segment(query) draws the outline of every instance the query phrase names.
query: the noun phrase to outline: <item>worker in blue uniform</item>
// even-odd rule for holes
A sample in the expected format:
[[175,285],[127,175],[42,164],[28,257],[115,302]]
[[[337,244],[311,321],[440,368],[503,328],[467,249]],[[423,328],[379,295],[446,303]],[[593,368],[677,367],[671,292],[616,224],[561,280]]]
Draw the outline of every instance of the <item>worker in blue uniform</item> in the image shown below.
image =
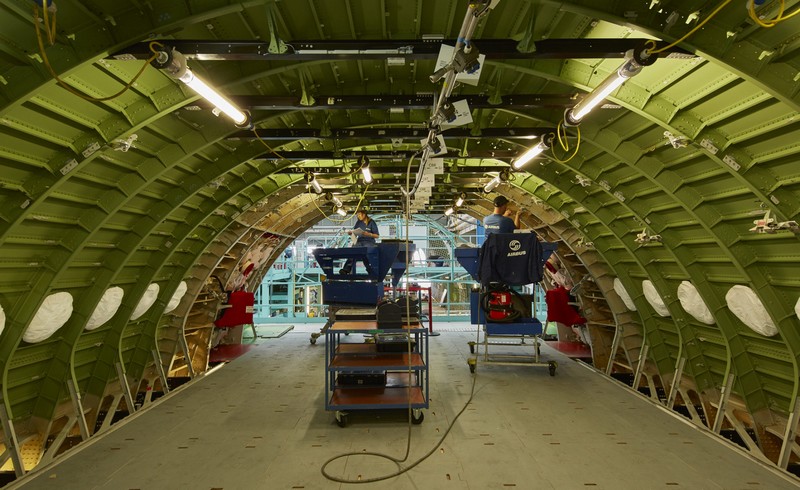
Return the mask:
[[509,216],[513,213],[508,208],[508,199],[501,195],[495,198],[493,202],[494,206],[493,214],[485,217],[483,221],[486,238],[493,233],[511,233],[520,227],[520,211],[517,209],[513,219]]
[[[353,246],[366,246],[368,247],[376,245],[376,238],[379,238],[379,232],[377,224],[368,215],[364,209],[359,209],[356,214],[357,220],[352,229],[347,231],[348,234],[358,236]],[[350,259],[345,262],[343,267],[339,272],[342,274],[350,274],[354,260]]]

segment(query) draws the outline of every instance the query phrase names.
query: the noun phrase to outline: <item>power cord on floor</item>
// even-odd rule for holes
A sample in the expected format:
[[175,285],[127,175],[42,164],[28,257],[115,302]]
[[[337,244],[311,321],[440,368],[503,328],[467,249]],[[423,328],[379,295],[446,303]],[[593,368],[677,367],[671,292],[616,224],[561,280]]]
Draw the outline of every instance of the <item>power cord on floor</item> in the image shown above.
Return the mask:
[[[411,391],[411,380],[413,375],[411,335],[407,334],[407,346],[408,364],[406,373],[408,377],[407,390],[407,408],[408,416],[406,453],[401,459],[384,453],[374,452],[350,452],[337,455],[327,460],[321,467],[321,472],[324,477],[334,482],[356,484],[383,481],[399,476],[414,468],[433,454],[442,444],[458,419],[470,404],[474,396],[476,376],[473,372],[473,380],[469,398],[462,409],[456,415],[434,447],[421,457],[406,467],[400,467],[408,458],[410,454],[412,431],[412,417],[413,413]],[[326,469],[328,465],[337,460],[351,456],[371,456],[391,461],[398,467],[397,471],[386,475],[364,479],[347,479],[329,474]],[[411,192],[404,192],[406,202],[405,211],[405,259],[406,271],[409,271],[412,258],[409,253],[409,232]],[[414,159],[413,154],[409,159],[407,166],[406,179],[406,191],[411,185],[410,179],[412,163]],[[406,293],[406,318],[410,320],[410,283],[407,282]]]
[[[406,462],[410,452],[411,438],[411,427],[409,421],[409,431],[407,442],[406,453],[402,459],[399,459],[383,453],[373,452],[351,452],[340,454],[329,459],[321,466],[321,472],[325,478],[335,482],[356,484],[365,483],[370,483],[387,480],[403,474],[412,469],[424,461],[434,453],[442,444],[454,426],[456,422],[472,401],[474,394],[477,375],[473,373],[473,379],[469,398],[463,407],[457,414],[447,428],[434,447],[421,457],[406,467],[400,467],[400,463]],[[326,467],[332,462],[342,458],[352,456],[372,456],[377,457],[391,461],[397,465],[399,469],[393,473],[377,477],[364,479],[352,480],[331,475],[326,471]]]

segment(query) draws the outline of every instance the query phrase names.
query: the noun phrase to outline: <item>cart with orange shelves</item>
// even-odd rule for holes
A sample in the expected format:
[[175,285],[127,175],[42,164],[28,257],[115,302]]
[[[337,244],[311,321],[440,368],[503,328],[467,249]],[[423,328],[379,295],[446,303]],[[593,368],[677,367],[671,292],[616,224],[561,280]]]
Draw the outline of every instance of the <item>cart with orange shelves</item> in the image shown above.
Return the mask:
[[[376,321],[337,321],[326,332],[325,410],[335,411],[336,421],[342,427],[347,426],[348,412],[356,410],[398,409],[411,408],[411,421],[417,425],[425,419],[422,410],[429,407],[428,330],[418,323],[397,328],[379,328]],[[368,335],[397,334],[407,335],[409,340],[399,345],[403,349],[395,351],[380,351],[377,343],[353,342],[357,335],[348,334],[364,334]],[[343,381],[346,376],[350,376],[347,382]],[[363,384],[357,383],[363,379]]]

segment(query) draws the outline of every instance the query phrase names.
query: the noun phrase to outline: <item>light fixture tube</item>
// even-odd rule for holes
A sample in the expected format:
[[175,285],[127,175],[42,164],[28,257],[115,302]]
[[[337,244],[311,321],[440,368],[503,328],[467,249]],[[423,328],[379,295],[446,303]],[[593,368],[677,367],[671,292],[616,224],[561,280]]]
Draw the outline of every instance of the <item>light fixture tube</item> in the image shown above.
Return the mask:
[[369,184],[373,181],[370,169],[368,164],[364,165],[361,169],[362,171],[365,184]]
[[444,214],[445,216],[449,216],[453,214],[454,213],[454,209],[453,207],[449,207],[445,210]]
[[194,74],[191,70],[187,68],[185,73],[178,79],[210,102],[221,111],[233,120],[238,125],[244,125],[248,119],[247,115],[236,107]]
[[455,205],[457,207],[459,207],[463,205],[465,201],[465,197],[463,193],[457,198]]
[[516,160],[513,164],[513,169],[520,169],[534,158],[536,157],[549,148],[543,139],[535,146],[527,151]]
[[494,190],[501,182],[501,177],[498,175],[488,182],[484,188],[484,192],[488,193]]
[[347,214],[343,207],[339,206],[336,209],[336,213],[341,216],[346,216]]
[[323,190],[322,186],[321,185],[316,179],[314,175],[310,176],[309,184],[317,194],[321,194]]
[[343,205],[342,201],[336,196],[333,196],[332,199],[333,203],[338,207],[341,208]]
[[634,59],[633,50],[629,50],[626,54],[626,59],[622,65],[602,82],[588,95],[573,107],[567,110],[565,117],[565,122],[570,125],[578,125],[584,117],[609,95],[623,84],[628,79],[639,73],[643,66]]

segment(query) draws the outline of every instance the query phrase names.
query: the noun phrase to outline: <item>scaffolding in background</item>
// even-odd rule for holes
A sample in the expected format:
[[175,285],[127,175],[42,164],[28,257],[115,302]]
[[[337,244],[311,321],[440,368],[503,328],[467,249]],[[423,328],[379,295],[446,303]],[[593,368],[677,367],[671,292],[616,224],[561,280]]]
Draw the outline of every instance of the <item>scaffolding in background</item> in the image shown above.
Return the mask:
[[[441,216],[415,216],[408,224],[408,238],[418,246],[410,266],[399,287],[415,286],[430,287],[434,316],[443,320],[467,320],[469,315],[469,291],[475,283],[454,258],[454,248],[466,246],[479,246],[483,240],[483,227],[477,219],[463,215]],[[350,237],[345,232],[352,227],[355,221],[334,222],[326,219],[305,232],[286,248],[270,269],[256,292],[255,315],[259,322],[284,322],[288,319],[313,321],[327,316],[321,295],[322,270],[317,266],[311,250],[318,247],[346,247]],[[406,225],[402,215],[373,215],[382,238],[406,239]]]

